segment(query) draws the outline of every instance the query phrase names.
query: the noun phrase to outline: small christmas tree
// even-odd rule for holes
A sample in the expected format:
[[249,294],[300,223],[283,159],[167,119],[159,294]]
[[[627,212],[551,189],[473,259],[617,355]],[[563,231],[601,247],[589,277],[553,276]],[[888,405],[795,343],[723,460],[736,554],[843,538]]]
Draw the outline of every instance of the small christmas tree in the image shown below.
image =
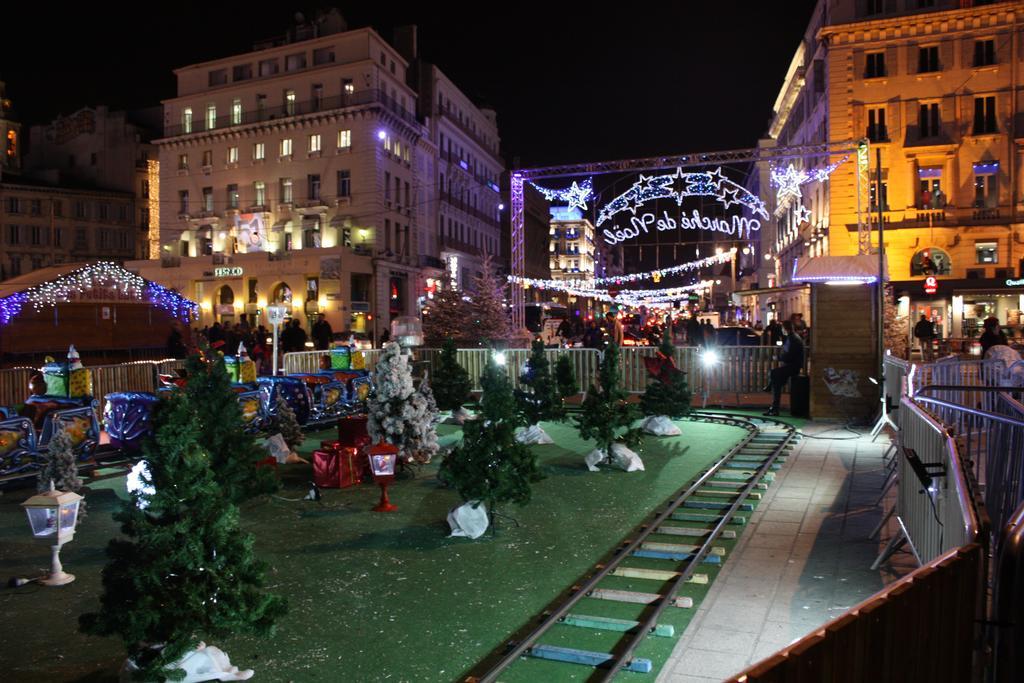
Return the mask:
[[374,442],[384,441],[397,447],[401,458],[406,462],[428,463],[438,449],[434,419],[437,413],[431,414],[431,401],[415,390],[407,355],[396,342],[385,343],[375,369],[375,389],[368,402],[368,434]]
[[555,376],[559,393],[562,399],[578,394],[580,390],[577,380],[573,363],[569,355],[563,353],[559,357],[555,367]]
[[275,405],[275,414],[272,420],[271,433],[280,433],[289,449],[293,451],[304,442],[305,436],[299,424],[294,411],[284,397],[278,394]]
[[516,441],[515,431],[522,421],[517,410],[511,384],[505,372],[490,359],[481,378],[482,389],[481,412],[478,419],[466,423],[462,443],[444,458],[438,473],[440,480],[455,488],[465,502],[476,504],[483,503],[490,514],[493,531],[493,518],[499,506],[506,503],[526,504],[530,500],[532,483],[542,478],[534,455],[529,447]]
[[462,324],[464,331],[468,326],[469,338],[479,344],[507,340],[510,335],[508,312],[504,302],[505,285],[496,278],[493,272],[491,259],[488,255],[483,261],[481,273],[474,281],[474,290],[470,307],[470,325]]
[[[54,488],[61,491],[78,493],[83,485],[78,475],[77,461],[71,437],[65,429],[59,429],[52,438],[49,443],[45,462],[37,477],[37,492],[44,493],[51,490],[51,481]],[[82,500],[79,505],[77,520],[78,525],[86,516],[86,501]]]
[[223,494],[236,504],[261,494],[273,492],[279,485],[271,468],[258,468],[256,464],[267,457],[266,449],[257,441],[255,436],[246,432],[236,393],[232,390],[222,355],[214,352],[207,355],[206,362],[195,355],[187,361],[188,377],[185,390],[199,427],[199,441],[210,455],[211,465]]
[[528,425],[536,425],[545,420],[558,420],[564,416],[564,411],[556,382],[550,373],[550,364],[547,358],[544,343],[539,340],[533,340],[525,374],[520,377],[520,382],[528,391],[520,390],[515,393],[518,406]]
[[458,364],[455,340],[449,337],[444,340],[441,354],[434,375],[434,380],[432,386],[434,397],[440,410],[447,411],[456,411],[460,409],[469,397],[472,386],[472,382],[466,369]]
[[596,441],[597,447],[604,455],[605,460],[610,460],[612,456],[612,445],[618,441],[629,447],[635,446],[640,441],[640,430],[631,426],[639,416],[636,406],[627,402],[627,393],[620,387],[619,366],[619,351],[614,342],[610,342],[603,353],[599,370],[599,382],[597,386],[591,385],[581,406],[582,414],[575,418],[581,438]]
[[898,315],[898,307],[894,302],[894,294],[891,286],[887,286],[885,292],[885,300],[883,326],[885,347],[896,357],[906,359],[908,355],[908,317]]
[[254,558],[252,537],[240,529],[238,509],[223,491],[206,451],[200,447],[200,429],[188,394],[176,394],[158,403],[152,416],[154,432],[142,448],[149,470],[144,482],[153,488],[150,492],[134,493],[115,516],[126,538],[112,539],[107,546],[108,563],[103,572],[103,592],[100,611],[80,616],[80,630],[93,635],[120,636],[124,641],[138,681],[179,680],[185,672],[175,665],[202,640],[231,637],[245,633],[270,634],[275,620],[285,612],[283,599],[262,592],[265,565]]
[[471,314],[469,304],[465,301],[463,292],[457,289],[447,289],[436,293],[433,300],[424,312],[423,321],[423,330],[426,344],[437,347],[449,339],[468,342],[469,334],[467,323]]
[[641,399],[641,410],[645,416],[666,416],[676,420],[690,413],[692,396],[687,384],[686,373],[675,366],[674,359],[674,348],[671,342],[670,336],[665,334],[656,357],[644,360],[652,377]]

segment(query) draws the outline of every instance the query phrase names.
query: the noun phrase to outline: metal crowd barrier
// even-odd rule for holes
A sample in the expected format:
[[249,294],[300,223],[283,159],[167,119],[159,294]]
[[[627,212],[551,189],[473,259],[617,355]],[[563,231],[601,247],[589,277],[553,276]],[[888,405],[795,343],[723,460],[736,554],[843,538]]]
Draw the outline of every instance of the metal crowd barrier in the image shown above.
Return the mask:
[[[314,373],[320,371],[320,358],[330,351],[318,350],[313,351],[291,352],[284,354],[281,366],[285,374],[291,374]],[[367,349],[362,351],[365,362],[365,369],[373,371],[376,361],[380,353],[380,349]],[[264,361],[265,365],[271,363],[272,357]]]
[[900,405],[900,426],[899,439],[901,448],[911,450],[934,477],[927,489],[903,452],[897,453],[898,491],[895,511],[900,531],[890,542],[874,564],[874,569],[904,543],[908,543],[919,564],[925,564],[953,548],[976,542],[988,547],[989,522],[981,502],[976,479],[969,460],[965,458],[954,437],[943,425],[908,396],[903,396]]
[[1021,503],[1008,520],[999,539],[999,550],[995,557],[995,571],[996,579],[992,601],[993,651],[994,655],[991,667],[991,680],[1000,683],[1007,683],[1024,679],[1024,629],[1019,625],[1024,624],[1024,503]]

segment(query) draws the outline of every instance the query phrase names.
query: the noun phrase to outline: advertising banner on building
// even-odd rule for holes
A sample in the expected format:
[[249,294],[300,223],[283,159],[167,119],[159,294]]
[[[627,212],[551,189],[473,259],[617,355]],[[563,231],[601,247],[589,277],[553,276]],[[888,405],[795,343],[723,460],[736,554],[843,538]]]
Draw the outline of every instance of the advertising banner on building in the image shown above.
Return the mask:
[[264,250],[266,246],[265,228],[262,215],[258,213],[247,213],[235,215],[235,226],[236,236],[239,244],[244,245],[247,252],[252,252]]

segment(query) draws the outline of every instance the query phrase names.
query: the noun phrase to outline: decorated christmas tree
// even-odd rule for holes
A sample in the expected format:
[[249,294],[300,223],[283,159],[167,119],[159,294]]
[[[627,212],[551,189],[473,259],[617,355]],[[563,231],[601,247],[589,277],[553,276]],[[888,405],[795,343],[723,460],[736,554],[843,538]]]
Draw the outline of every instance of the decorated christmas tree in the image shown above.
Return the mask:
[[648,418],[644,424],[644,430],[661,435],[679,435],[679,429],[671,423],[671,419],[678,419],[690,413],[692,396],[688,386],[685,372],[677,368],[674,361],[674,349],[669,334],[665,334],[655,357],[644,359],[650,378],[645,392],[641,397],[641,410]]
[[255,436],[245,431],[240,407],[226,371],[223,356],[212,352],[205,361],[194,355],[187,361],[188,377],[185,389],[199,428],[199,441],[210,455],[210,464],[223,494],[236,504],[261,494],[273,492],[279,485],[271,468],[257,468],[256,463],[267,457],[266,449],[258,442]]
[[885,292],[885,300],[883,324],[884,340],[885,347],[896,357],[906,359],[908,355],[908,317],[898,315],[898,307],[894,302],[894,295],[891,287],[887,286]]
[[[78,493],[84,485],[78,475],[77,459],[75,455],[71,436],[64,429],[58,429],[49,442],[45,461],[37,477],[37,491],[42,494],[51,490],[51,482],[56,490]],[[86,515],[86,501],[82,500],[79,505],[77,523],[81,523]]]
[[284,397],[279,394],[276,399],[275,408],[275,414],[272,420],[272,426],[270,433],[280,433],[290,450],[294,451],[305,440],[305,436],[299,424],[294,411]]
[[474,289],[470,306],[470,325],[462,324],[464,329],[468,328],[469,338],[481,345],[491,342],[508,340],[510,333],[508,310],[505,305],[505,285],[495,277],[490,256],[486,256],[483,262],[481,273],[474,281]]
[[433,401],[429,401],[424,394],[415,390],[408,356],[396,342],[385,343],[375,369],[375,389],[368,402],[368,434],[374,442],[387,442],[397,447],[401,458],[406,462],[428,463],[438,449],[435,426],[436,406],[431,414]]
[[440,479],[457,490],[462,499],[473,506],[484,505],[491,516],[491,522],[498,508],[505,503],[525,504],[530,500],[532,483],[542,478],[536,462],[536,457],[529,447],[516,441],[515,432],[522,422],[512,390],[511,384],[504,370],[490,359],[481,377],[482,395],[479,419],[465,423],[463,441],[443,459],[438,475]]
[[444,341],[432,384],[433,394],[439,409],[445,411],[459,411],[468,398],[472,387],[472,382],[467,371],[458,363],[455,340],[450,337]]
[[572,360],[568,354],[563,353],[559,357],[555,367],[555,378],[560,396],[564,398],[578,394],[580,390]]
[[148,464],[147,491],[134,493],[115,516],[125,537],[109,541],[100,610],[80,617],[80,627],[86,634],[122,637],[138,681],[179,680],[184,674],[178,663],[203,640],[232,637],[248,633],[267,635],[286,608],[281,598],[263,593],[264,564],[254,558],[252,537],[240,529],[238,508],[223,492],[209,455],[200,445],[200,431],[190,397],[178,393],[158,403],[153,413],[153,434],[144,445],[143,454]]
[[449,339],[469,343],[470,333],[467,324],[471,314],[469,303],[465,301],[463,291],[456,289],[447,289],[436,293],[433,300],[424,312],[423,321],[423,330],[426,343],[430,346],[437,347]]
[[627,393],[621,387],[619,372],[619,349],[612,341],[604,350],[600,364],[598,386],[591,385],[581,407],[582,413],[575,418],[581,438],[595,441],[598,449],[587,456],[588,466],[603,461],[611,462],[614,455],[612,447],[618,443],[628,448],[635,446],[640,441],[640,430],[631,426],[639,416],[636,406],[627,402]]
[[520,376],[520,383],[525,388],[515,392],[516,402],[529,427],[519,438],[525,443],[550,443],[550,439],[538,425],[541,421],[562,419],[565,413],[556,383],[551,373],[543,342],[539,340],[534,340],[524,373]]

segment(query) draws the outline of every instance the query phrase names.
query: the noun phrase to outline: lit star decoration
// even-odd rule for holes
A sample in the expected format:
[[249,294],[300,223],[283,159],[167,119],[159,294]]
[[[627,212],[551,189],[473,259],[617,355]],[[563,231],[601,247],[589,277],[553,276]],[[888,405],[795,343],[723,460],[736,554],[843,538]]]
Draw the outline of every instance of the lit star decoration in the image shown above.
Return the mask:
[[808,170],[798,169],[791,163],[783,170],[774,165],[770,170],[772,184],[778,188],[776,197],[777,203],[781,206],[790,198],[798,202],[802,196],[801,186],[811,182],[822,182],[828,179],[833,172],[848,159],[848,154],[837,161],[825,167]]
[[541,289],[554,289],[568,287],[584,290],[594,290],[598,285],[613,284],[622,284],[650,279],[656,281],[663,277],[722,263],[730,261],[737,250],[733,248],[728,251],[701,259],[651,271],[588,279],[544,279],[520,277],[511,275],[507,278],[509,282],[521,284],[526,287],[535,287]]
[[630,211],[634,216],[638,208],[651,201],[662,199],[674,199],[680,206],[686,197],[711,197],[723,203],[727,207],[732,204],[740,205],[765,218],[769,217],[763,201],[744,187],[727,178],[718,167],[714,171],[702,172],[685,172],[679,167],[673,173],[649,177],[640,175],[638,181],[623,193],[601,208],[595,225],[601,225],[623,211]]
[[587,199],[593,195],[592,179],[589,178],[578,183],[574,180],[569,188],[561,189],[556,189],[544,188],[534,183],[530,183],[549,201],[567,202],[568,208],[579,208],[583,210],[587,209]]
[[795,211],[795,216],[797,224],[801,224],[805,222],[809,222],[811,217],[811,210],[801,203]]
[[21,312],[24,306],[29,305],[36,311],[75,299],[80,294],[97,288],[112,289],[132,299],[149,302],[186,322],[198,317],[198,305],[177,293],[130,272],[113,262],[97,262],[72,271],[54,279],[0,299],[0,324],[8,324]]

